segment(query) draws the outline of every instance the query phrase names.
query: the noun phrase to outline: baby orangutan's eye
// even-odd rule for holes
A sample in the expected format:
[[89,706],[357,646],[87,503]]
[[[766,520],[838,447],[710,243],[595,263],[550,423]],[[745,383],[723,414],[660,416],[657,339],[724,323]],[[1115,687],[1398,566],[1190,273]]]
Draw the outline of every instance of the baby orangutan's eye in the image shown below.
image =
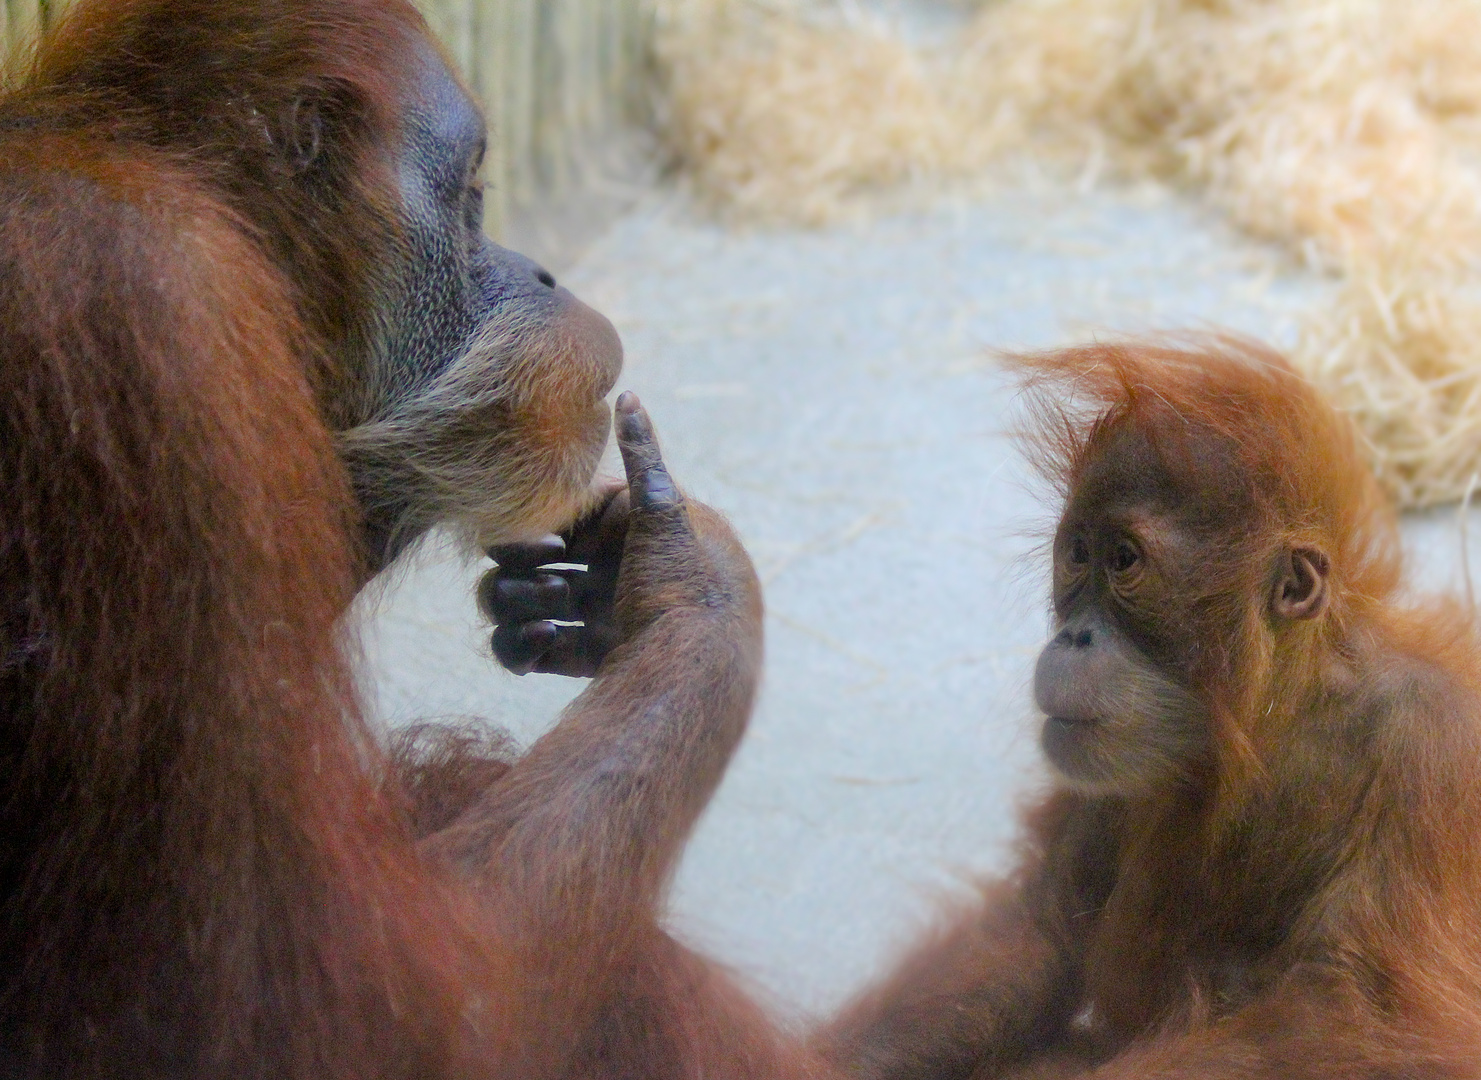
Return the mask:
[[1116,573],[1123,573],[1132,569],[1140,560],[1139,551],[1131,541],[1124,538],[1117,542],[1111,562],[1112,568]]

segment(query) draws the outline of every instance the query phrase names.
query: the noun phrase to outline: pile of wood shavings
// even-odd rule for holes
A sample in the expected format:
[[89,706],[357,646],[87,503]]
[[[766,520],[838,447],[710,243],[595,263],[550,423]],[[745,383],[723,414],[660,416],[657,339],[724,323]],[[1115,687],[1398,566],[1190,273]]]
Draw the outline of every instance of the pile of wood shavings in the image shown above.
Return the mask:
[[749,218],[824,223],[858,209],[857,196],[884,193],[900,184],[955,171],[951,139],[955,132],[929,68],[931,60],[881,28],[815,22],[794,11],[747,0],[673,0],[663,9],[658,47],[666,76],[668,133],[685,167],[717,204]]
[[1481,464],[1481,146],[1481,5],[1472,0],[997,0],[985,3],[954,41],[931,48],[914,48],[884,25],[842,16],[801,0],[662,0],[660,46],[674,146],[702,192],[733,212],[756,218],[819,222],[860,211],[890,192],[981,177],[1005,160],[1026,155],[1081,172],[1160,178],[1200,191],[1251,233],[1278,241],[1312,265],[1343,278],[1339,300],[1308,320],[1297,357],[1340,405],[1350,410],[1372,445],[1375,468],[1403,506],[1421,506],[1461,498]]

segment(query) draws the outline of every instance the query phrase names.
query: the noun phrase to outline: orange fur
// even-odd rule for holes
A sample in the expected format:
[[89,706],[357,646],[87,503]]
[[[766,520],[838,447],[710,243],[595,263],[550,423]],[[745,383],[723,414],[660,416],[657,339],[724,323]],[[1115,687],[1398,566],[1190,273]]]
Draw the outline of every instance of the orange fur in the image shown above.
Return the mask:
[[[406,510],[408,536],[440,520],[477,524],[504,543],[563,524],[584,504],[609,421],[603,398],[621,357],[608,325],[541,278],[525,309],[499,299],[467,309],[469,333],[429,356],[389,344],[397,315],[462,289],[476,301],[498,267],[537,282],[535,268],[488,254],[462,183],[416,206],[455,223],[416,252],[397,167],[473,172],[471,140],[410,150],[411,119],[427,120],[422,77],[445,102],[458,92],[411,5],[400,0],[100,0],[76,6],[0,98],[0,881],[0,1075],[7,1078],[200,1077],[377,1078],[803,1075],[808,1062],[719,972],[669,939],[659,927],[664,883],[749,718],[760,662],[760,592],[745,554],[721,518],[697,504],[629,527],[622,566],[621,642],[554,729],[517,761],[499,739],[419,730],[385,754],[362,719],[340,618],[367,573],[367,495],[399,497],[430,476],[432,493]],[[446,274],[415,278],[418,257]]]
[[[833,1059],[865,1077],[1046,1076],[1252,1078],[1456,1077],[1481,1075],[1481,719],[1480,647],[1472,620],[1444,601],[1411,607],[1399,597],[1397,532],[1360,457],[1352,427],[1279,357],[1246,342],[1224,339],[1193,345],[1099,345],[1016,359],[1032,400],[1031,452],[1067,498],[1066,524],[1152,520],[1160,531],[1142,549],[1146,562],[1111,615],[1200,706],[1184,723],[1208,722],[1212,738],[1157,784],[1090,793],[1065,784],[1030,817],[1019,869],[846,1010],[819,1038]],[[1287,621],[1272,614],[1273,569],[1296,547],[1329,554],[1328,603],[1315,617]],[[1124,472],[1134,447],[1150,448],[1146,464]]]

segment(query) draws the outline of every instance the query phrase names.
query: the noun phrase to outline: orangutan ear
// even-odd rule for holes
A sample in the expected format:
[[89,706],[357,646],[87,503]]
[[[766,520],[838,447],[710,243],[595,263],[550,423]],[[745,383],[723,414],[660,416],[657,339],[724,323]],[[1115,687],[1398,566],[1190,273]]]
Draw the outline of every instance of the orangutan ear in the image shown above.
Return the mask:
[[1283,555],[1281,569],[1274,588],[1271,603],[1272,612],[1279,618],[1294,620],[1315,618],[1324,612],[1328,601],[1328,578],[1330,570],[1330,561],[1325,553],[1315,547],[1299,546],[1290,549]]
[[320,156],[323,144],[325,121],[322,102],[318,93],[307,92],[295,98],[288,110],[284,125],[284,138],[287,157],[294,170],[299,173],[306,172]]

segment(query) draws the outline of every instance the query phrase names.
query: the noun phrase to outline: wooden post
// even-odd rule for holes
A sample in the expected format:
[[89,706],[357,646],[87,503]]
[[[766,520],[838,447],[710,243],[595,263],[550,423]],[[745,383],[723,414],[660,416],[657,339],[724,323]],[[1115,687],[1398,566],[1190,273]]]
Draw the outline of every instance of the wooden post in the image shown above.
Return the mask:
[[[485,228],[498,238],[513,212],[548,197],[557,197],[589,181],[595,168],[591,147],[614,128],[645,119],[653,0],[414,0],[486,109],[491,131],[491,147],[485,167],[487,187]],[[0,55],[24,44],[72,0],[0,0]]]
[[485,226],[493,236],[501,236],[511,213],[544,197],[557,196],[587,181],[593,166],[587,151],[593,140],[613,128],[644,118],[652,0],[417,0],[436,33],[440,35],[487,111],[493,141],[484,172],[488,186]]

